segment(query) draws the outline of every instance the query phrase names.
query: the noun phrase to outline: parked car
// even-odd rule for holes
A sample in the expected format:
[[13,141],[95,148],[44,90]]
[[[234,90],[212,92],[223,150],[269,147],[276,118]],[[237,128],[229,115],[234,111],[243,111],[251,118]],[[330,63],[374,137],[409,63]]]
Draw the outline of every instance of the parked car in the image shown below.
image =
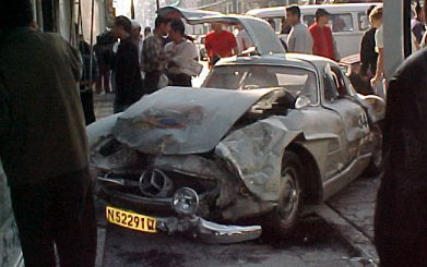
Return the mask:
[[[168,87],[146,96],[123,113],[117,114],[88,126],[92,168],[97,172],[99,195],[107,201],[106,215],[109,222],[130,229],[148,232],[185,232],[206,241],[224,243],[244,241],[259,237],[262,229],[284,237],[292,232],[305,206],[320,204],[366,171],[379,172],[382,161],[380,124],[384,116],[384,101],[376,96],[358,96],[337,63],[327,59],[308,55],[286,54],[277,36],[265,21],[250,16],[226,15],[191,18],[182,10],[182,15],[190,23],[213,23],[242,24],[252,38],[256,47],[250,55],[220,59],[207,77],[201,88]],[[257,218],[261,225],[248,225],[252,218]]]
[[[315,5],[308,5],[300,6],[301,12],[301,18],[303,22],[309,26],[315,22],[315,13],[318,8],[325,8],[331,15],[330,23],[334,38],[335,38],[339,55],[343,58],[360,52],[360,44],[363,34],[369,27],[369,21],[366,12],[370,5],[382,5],[382,3],[353,3],[351,4],[337,4]],[[282,20],[285,18],[285,7],[264,8],[251,10],[247,12],[247,14],[264,19],[274,20],[276,26],[275,30],[282,40],[286,41],[286,35],[280,33]]]

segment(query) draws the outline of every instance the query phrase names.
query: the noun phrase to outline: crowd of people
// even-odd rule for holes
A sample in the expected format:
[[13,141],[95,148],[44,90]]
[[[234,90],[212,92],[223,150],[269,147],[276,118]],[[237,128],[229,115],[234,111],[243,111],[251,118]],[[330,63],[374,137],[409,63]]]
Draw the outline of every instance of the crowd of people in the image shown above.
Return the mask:
[[[92,75],[91,85],[95,82],[97,92],[115,93],[114,108],[115,113],[121,112],[140,99],[143,95],[153,93],[164,86],[191,86],[192,77],[201,73],[201,66],[198,62],[198,53],[193,41],[186,35],[184,23],[179,19],[170,19],[160,16],[156,18],[153,33],[150,27],[145,27],[143,36],[141,24],[124,16],[118,16],[111,31],[104,33],[98,37],[94,49],[96,58],[92,59],[92,65],[97,66]],[[93,123],[93,101],[89,98],[82,99],[87,124]],[[85,62],[85,68],[90,68]],[[81,83],[88,85],[89,81]]]
[[[90,47],[82,40],[80,47],[80,51],[84,60],[84,75],[81,85],[81,96],[86,121],[89,125],[95,120],[92,87],[95,83],[95,92],[115,93],[114,109],[115,113],[123,111],[145,94],[150,94],[167,85],[182,86],[192,86],[192,77],[199,75],[203,67],[198,62],[199,54],[192,38],[186,35],[185,27],[181,19],[172,19],[158,16],[155,22],[155,27],[152,33],[150,27],[146,27],[142,36],[142,26],[136,21],[120,15],[115,20],[113,29],[97,37],[97,41],[93,49],[95,57],[90,60]],[[331,14],[323,8],[319,8],[315,14],[315,21],[309,27],[301,21],[301,9],[296,5],[292,5],[285,8],[286,18],[282,20],[282,34],[287,34],[286,41],[280,39],[286,51],[296,53],[311,54],[328,58],[337,61],[341,60],[330,24]],[[372,5],[367,11],[370,27],[361,38],[360,61],[352,62],[349,77],[356,90],[363,94],[376,94],[385,98],[385,88],[383,68],[383,49],[382,6]],[[210,69],[219,59],[242,53],[254,45],[252,40],[242,25],[236,25],[234,33],[226,29],[223,23],[213,23],[211,32],[205,36],[205,43]],[[411,23],[413,42],[413,50],[418,50],[426,44],[426,31],[424,10],[418,2],[414,10],[414,17]],[[275,29],[275,21],[270,19],[266,21]],[[89,75],[89,62],[92,62],[92,74]]]

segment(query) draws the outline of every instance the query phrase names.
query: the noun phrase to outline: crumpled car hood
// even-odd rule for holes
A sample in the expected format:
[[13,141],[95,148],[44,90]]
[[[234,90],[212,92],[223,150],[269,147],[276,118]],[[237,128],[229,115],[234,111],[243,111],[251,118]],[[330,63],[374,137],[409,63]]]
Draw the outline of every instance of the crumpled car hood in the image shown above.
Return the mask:
[[113,130],[114,137],[120,142],[143,153],[151,154],[180,155],[198,153],[204,153],[213,150],[239,118],[245,113],[260,99],[273,91],[269,89],[245,91],[217,89],[207,89],[176,87],[167,87],[153,94],[144,97],[119,116]]

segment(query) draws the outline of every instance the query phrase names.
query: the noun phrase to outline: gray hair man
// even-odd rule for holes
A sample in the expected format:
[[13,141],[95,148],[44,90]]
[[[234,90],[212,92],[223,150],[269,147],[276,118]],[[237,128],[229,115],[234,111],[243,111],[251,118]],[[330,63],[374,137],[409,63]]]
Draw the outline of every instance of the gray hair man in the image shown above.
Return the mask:
[[288,51],[291,52],[297,53],[312,54],[313,46],[313,40],[308,28],[305,24],[301,23],[301,12],[299,6],[293,5],[286,8],[286,17],[288,24],[292,26],[292,28],[289,34],[287,39]]

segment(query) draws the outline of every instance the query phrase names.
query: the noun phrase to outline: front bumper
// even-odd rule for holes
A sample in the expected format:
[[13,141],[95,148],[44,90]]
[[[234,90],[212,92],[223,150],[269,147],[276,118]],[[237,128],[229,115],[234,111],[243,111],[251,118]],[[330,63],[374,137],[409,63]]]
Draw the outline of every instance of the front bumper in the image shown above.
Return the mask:
[[[156,223],[155,230],[169,234],[183,233],[197,240],[208,243],[223,244],[243,242],[256,239],[260,237],[262,233],[262,227],[257,225],[251,226],[243,226],[219,224],[202,218],[194,214],[190,215],[178,215],[178,211],[173,209],[173,198],[166,198],[160,199],[143,197],[130,194],[120,193],[101,186],[101,194],[104,194],[104,199],[111,205],[122,208],[125,202],[126,204],[124,208],[130,210],[140,212],[144,214],[149,213],[167,215],[165,216],[146,216],[155,219]],[[106,180],[100,177],[99,179]],[[138,214],[142,216],[146,215]]]
[[208,243],[221,244],[225,244],[243,242],[253,240],[258,238],[262,235],[262,230],[261,226],[246,226],[224,225],[211,222],[197,216],[192,216],[190,217],[184,217],[180,218],[176,217],[161,218],[157,218],[157,230],[170,234],[179,233],[183,233],[187,234],[193,238]]

